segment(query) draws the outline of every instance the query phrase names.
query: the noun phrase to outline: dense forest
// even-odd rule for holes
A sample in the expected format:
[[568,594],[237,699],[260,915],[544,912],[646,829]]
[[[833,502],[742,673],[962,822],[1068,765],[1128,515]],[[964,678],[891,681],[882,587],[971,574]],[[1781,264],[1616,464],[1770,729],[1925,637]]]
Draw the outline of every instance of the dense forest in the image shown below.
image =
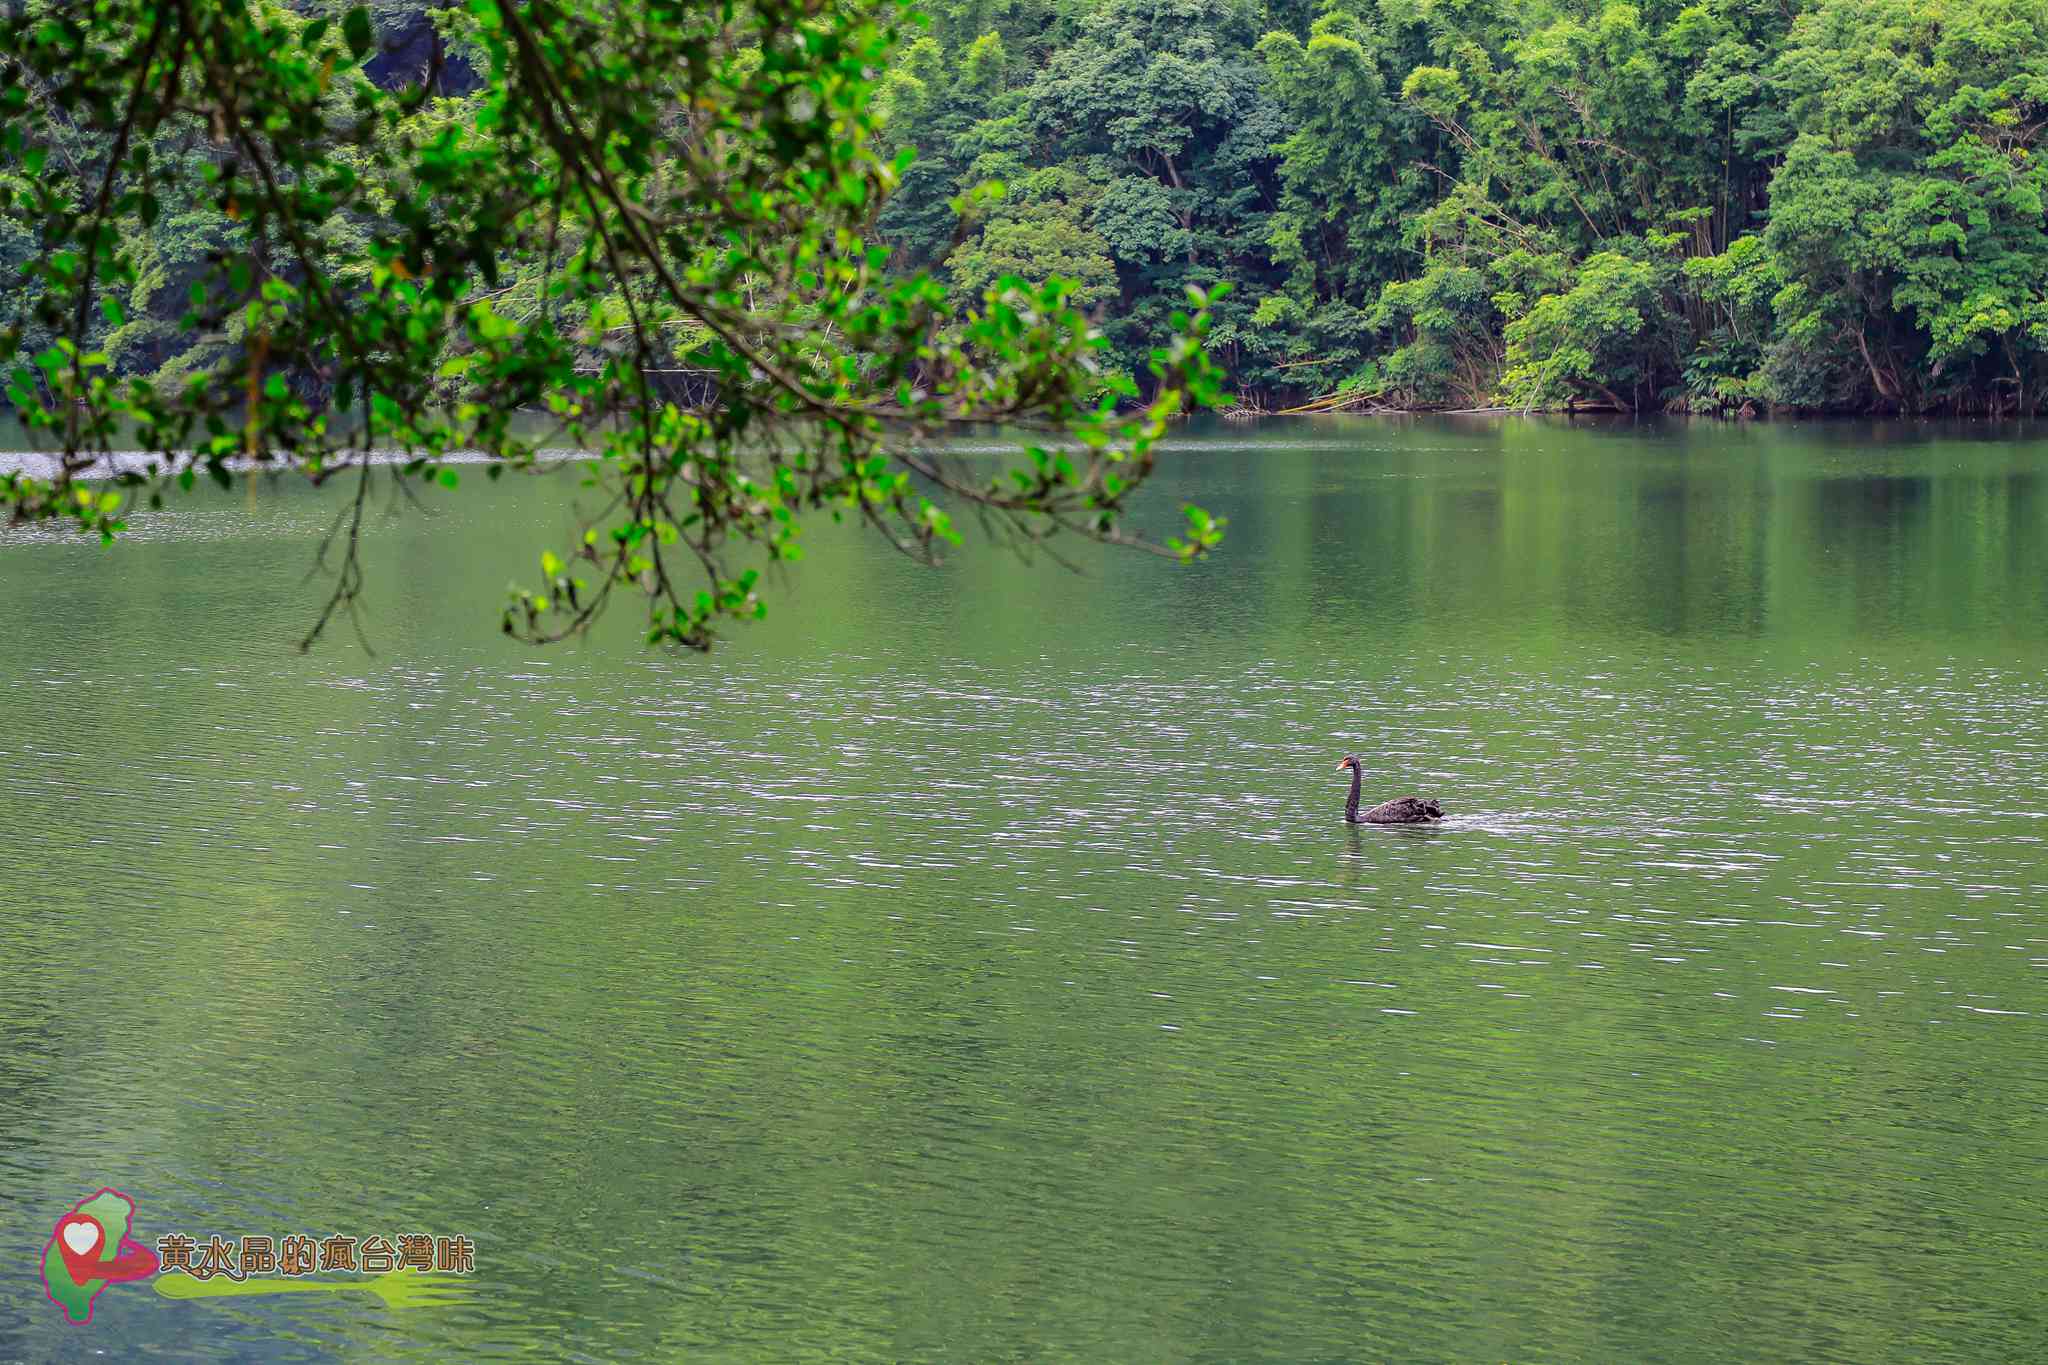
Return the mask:
[[[1773,409],[2005,412],[2039,410],[2048,374],[2048,246],[2037,144],[2048,121],[2048,5],[2028,0],[1715,0],[1695,4],[1536,0],[939,0],[928,35],[908,45],[884,86],[895,136],[920,154],[882,226],[909,260],[938,261],[970,289],[1002,271],[1060,270],[1084,283],[1112,336],[1135,342],[1171,308],[1184,282],[1232,282],[1214,342],[1242,395],[1269,409],[1307,400],[1406,407],[1590,405],[1719,413]],[[986,177],[1010,187],[963,230],[946,201]]]
[[[1701,4],[1471,0],[936,0],[906,26],[875,94],[885,136],[904,164],[900,187],[873,222],[896,267],[931,269],[967,298],[1007,275],[1067,278],[1133,374],[1192,286],[1229,285],[1209,339],[1245,409],[1569,407],[1732,414],[1784,411],[2035,413],[2048,397],[2048,227],[2037,143],[2048,124],[2048,0],[1708,0]],[[239,342],[229,330],[195,340],[172,325],[223,221],[204,206],[156,222],[141,285],[109,312],[105,347],[123,369],[177,375],[224,360]],[[418,118],[464,120],[466,9],[382,0],[370,73],[380,82],[429,81],[438,96]],[[21,228],[0,220],[0,265],[34,252]],[[693,335],[678,331],[675,368],[688,372]]]

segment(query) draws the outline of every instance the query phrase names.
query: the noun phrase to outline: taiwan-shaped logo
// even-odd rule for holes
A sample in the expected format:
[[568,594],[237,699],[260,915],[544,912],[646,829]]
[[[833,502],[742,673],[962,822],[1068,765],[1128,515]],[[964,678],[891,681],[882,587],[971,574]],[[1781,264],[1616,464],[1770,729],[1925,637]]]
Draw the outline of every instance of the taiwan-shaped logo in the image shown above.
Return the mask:
[[48,1296],[74,1324],[89,1322],[96,1297],[109,1283],[147,1278],[158,1271],[157,1253],[130,1239],[134,1201],[112,1188],[103,1188],[81,1201],[56,1221],[43,1257],[43,1276]]

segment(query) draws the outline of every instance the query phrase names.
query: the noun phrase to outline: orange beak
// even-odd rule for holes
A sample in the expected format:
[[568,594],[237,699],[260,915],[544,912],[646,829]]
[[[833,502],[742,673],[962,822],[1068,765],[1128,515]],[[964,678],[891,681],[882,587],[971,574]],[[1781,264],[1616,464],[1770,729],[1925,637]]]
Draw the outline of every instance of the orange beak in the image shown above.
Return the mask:
[[1341,760],[1337,767],[1340,770],[1347,769],[1350,765],[1350,760],[1346,759],[1347,760]]

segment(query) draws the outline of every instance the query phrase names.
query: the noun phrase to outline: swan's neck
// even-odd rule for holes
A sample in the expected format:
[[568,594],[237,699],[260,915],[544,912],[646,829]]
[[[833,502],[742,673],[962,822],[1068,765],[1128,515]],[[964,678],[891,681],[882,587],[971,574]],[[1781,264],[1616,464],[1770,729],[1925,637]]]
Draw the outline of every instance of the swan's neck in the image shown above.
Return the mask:
[[1345,810],[1346,819],[1355,823],[1360,799],[1362,779],[1362,765],[1353,764],[1351,768],[1351,784]]

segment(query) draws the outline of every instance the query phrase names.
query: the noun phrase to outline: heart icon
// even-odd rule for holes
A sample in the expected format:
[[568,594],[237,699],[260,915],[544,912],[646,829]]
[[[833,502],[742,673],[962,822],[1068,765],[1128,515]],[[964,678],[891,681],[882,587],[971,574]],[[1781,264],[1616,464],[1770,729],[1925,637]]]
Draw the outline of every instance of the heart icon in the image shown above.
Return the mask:
[[85,1256],[99,1245],[101,1235],[97,1224],[89,1219],[79,1219],[66,1224],[62,1232],[63,1241],[74,1254]]

